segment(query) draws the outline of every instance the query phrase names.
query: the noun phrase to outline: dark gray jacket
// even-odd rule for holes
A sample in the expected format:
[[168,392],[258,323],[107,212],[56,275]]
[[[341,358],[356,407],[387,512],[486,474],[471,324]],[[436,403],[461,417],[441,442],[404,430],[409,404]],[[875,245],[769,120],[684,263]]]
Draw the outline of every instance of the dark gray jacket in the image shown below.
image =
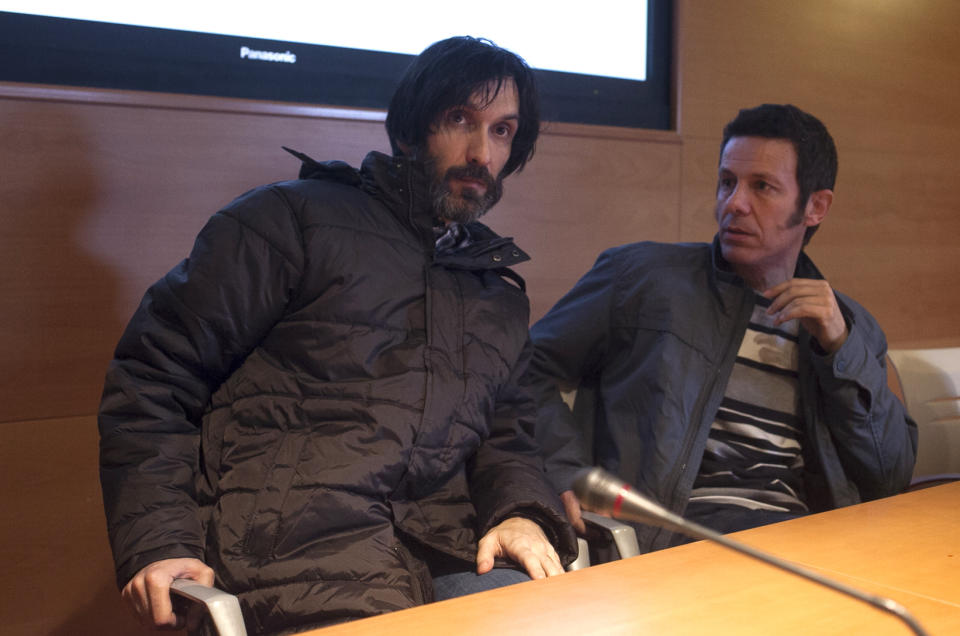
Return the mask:
[[107,376],[100,413],[101,475],[109,531],[121,585],[152,560],[187,556],[202,559],[216,571],[217,585],[240,596],[249,630],[258,633],[304,628],[408,607],[431,599],[432,588],[425,561],[441,557],[473,568],[478,537],[507,517],[518,514],[538,520],[565,559],[575,556],[574,538],[545,476],[532,435],[534,403],[516,382],[529,360],[528,299],[508,266],[527,258],[509,239],[501,238],[479,223],[469,226],[474,243],[460,250],[436,253],[425,179],[414,163],[372,152],[359,172],[345,164],[305,162],[300,180],[266,186],[246,193],[210,219],[187,259],[150,288],[122,337]]
[[[531,329],[536,351],[527,378],[542,399],[536,434],[547,455],[547,469],[557,490],[569,489],[573,474],[582,466],[599,464],[679,514],[683,512],[700,465],[709,430],[721,400],[753,308],[753,292],[724,264],[715,245],[638,243],[605,251],[590,271]],[[799,370],[801,413],[806,429],[804,445],[808,502],[812,510],[823,510],[895,494],[909,483],[916,455],[917,428],[888,387],[885,368],[886,340],[878,324],[863,307],[843,294],[835,294],[850,331],[847,340],[836,354],[823,356],[807,331],[801,330]],[[672,537],[669,532],[638,525],[641,550],[665,548]],[[556,393],[559,384],[579,384],[576,421]],[[806,278],[823,278],[805,254],[801,254],[795,276]]]

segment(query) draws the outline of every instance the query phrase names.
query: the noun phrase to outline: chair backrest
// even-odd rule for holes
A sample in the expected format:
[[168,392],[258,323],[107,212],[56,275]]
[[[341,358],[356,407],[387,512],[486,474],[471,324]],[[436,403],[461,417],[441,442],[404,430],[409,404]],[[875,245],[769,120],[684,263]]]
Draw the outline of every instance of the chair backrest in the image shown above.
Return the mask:
[[919,444],[914,477],[944,473],[960,473],[960,347],[950,348],[920,349],[891,349],[888,353],[901,387],[907,411],[917,423],[919,432]]

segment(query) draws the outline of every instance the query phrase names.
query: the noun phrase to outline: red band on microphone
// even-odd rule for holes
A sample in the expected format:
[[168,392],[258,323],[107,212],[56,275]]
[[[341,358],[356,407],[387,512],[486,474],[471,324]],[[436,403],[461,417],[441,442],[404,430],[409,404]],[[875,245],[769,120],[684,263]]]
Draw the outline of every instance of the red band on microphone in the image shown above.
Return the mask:
[[630,490],[630,486],[628,484],[624,484],[620,491],[618,493],[613,505],[613,516],[616,517],[620,514],[620,510],[623,500],[625,493]]

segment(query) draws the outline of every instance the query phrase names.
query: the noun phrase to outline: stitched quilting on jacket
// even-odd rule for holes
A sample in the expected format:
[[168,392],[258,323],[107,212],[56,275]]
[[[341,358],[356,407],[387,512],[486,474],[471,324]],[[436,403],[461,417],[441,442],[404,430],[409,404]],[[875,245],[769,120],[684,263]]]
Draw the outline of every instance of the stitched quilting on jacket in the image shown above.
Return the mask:
[[190,257],[151,287],[122,337],[109,370],[100,412],[101,474],[109,532],[121,584],[156,559],[189,556],[202,559],[216,571],[218,585],[240,596],[248,628],[256,634],[320,625],[412,606],[430,600],[432,592],[424,563],[413,554],[442,553],[471,567],[479,535],[514,512],[539,520],[567,559],[575,549],[554,494],[546,483],[531,434],[534,404],[516,382],[529,357],[528,301],[509,266],[527,258],[514,244],[478,223],[470,225],[471,245],[460,251],[434,253],[432,223],[422,195],[425,181],[414,163],[372,152],[358,171],[340,162],[321,164],[305,158],[301,179],[254,189],[212,217],[198,237]]

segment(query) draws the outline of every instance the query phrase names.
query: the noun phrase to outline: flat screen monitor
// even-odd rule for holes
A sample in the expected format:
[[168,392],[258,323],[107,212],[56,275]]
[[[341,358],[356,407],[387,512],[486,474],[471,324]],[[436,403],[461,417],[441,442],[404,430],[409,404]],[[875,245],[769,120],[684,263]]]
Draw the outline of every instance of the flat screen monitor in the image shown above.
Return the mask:
[[218,1],[172,0],[162,3],[85,2],[32,0],[0,3],[0,81],[140,90],[259,99],[339,106],[385,109],[397,80],[414,56],[434,41],[456,34],[484,37],[522,56],[536,70],[541,90],[544,120],[659,129],[672,129],[671,53],[672,9],[670,0],[595,1],[587,7],[497,0],[465,5],[428,0],[403,3],[370,0],[354,3],[293,0],[249,6]]

